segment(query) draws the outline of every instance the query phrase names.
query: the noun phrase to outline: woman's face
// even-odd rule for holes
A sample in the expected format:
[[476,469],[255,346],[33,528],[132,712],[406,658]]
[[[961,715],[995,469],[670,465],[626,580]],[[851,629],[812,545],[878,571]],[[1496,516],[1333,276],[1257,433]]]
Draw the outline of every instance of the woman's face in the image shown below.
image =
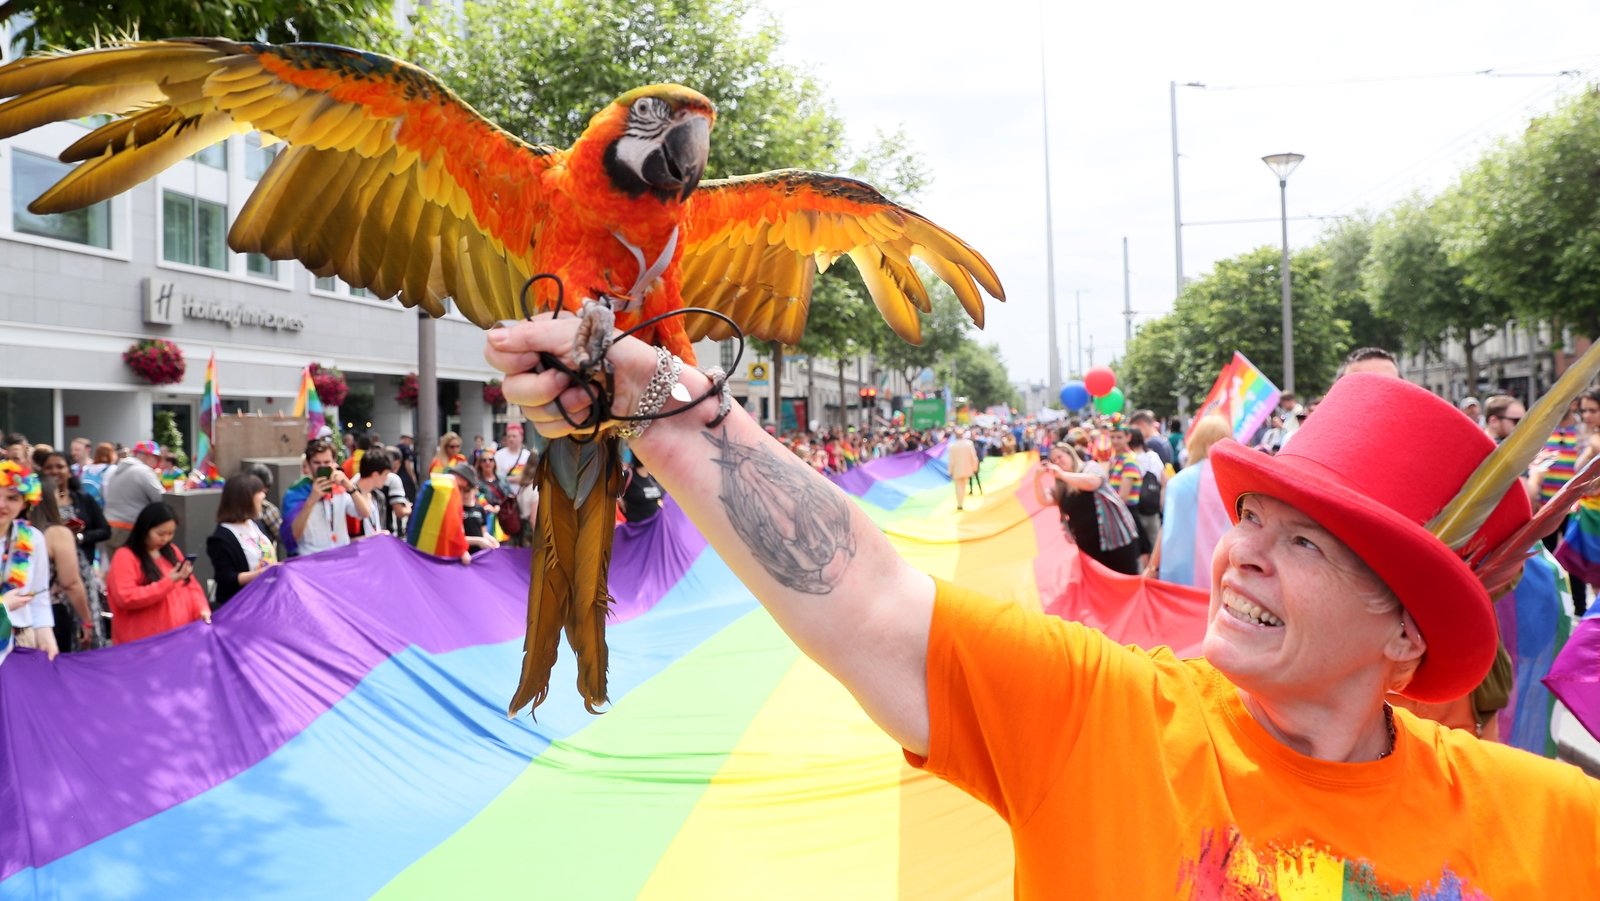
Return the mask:
[[484,477],[489,478],[493,478],[495,474],[495,460],[491,457],[484,457],[479,460],[478,465],[478,472]]
[[441,445],[444,453],[447,457],[452,457],[460,454],[462,444],[459,439],[450,439]]
[[0,527],[9,527],[13,521],[20,517],[26,505],[21,493],[14,488],[0,488]]
[[70,474],[70,468],[65,458],[53,454],[46,461],[43,467],[43,474],[53,479],[58,490],[63,491],[67,490],[67,485]]
[[172,542],[175,536],[177,526],[176,521],[168,521],[153,528],[148,534],[146,545],[149,552],[157,552]]

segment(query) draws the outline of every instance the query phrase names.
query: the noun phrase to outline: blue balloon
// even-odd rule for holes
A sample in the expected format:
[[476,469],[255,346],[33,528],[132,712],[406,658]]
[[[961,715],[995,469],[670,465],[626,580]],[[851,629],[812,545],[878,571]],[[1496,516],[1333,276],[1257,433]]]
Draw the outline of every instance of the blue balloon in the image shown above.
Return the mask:
[[1065,409],[1070,410],[1079,410],[1090,403],[1091,397],[1086,387],[1082,381],[1073,380],[1065,384],[1060,393],[1060,399]]

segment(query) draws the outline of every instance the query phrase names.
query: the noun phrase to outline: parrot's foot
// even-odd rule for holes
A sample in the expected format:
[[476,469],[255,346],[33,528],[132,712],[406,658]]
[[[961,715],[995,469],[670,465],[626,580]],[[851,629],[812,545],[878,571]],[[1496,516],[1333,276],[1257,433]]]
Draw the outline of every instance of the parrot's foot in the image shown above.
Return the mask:
[[592,300],[585,300],[578,314],[580,321],[575,340],[574,355],[580,372],[587,376],[606,364],[606,354],[610,346],[615,325],[615,315],[608,300]]

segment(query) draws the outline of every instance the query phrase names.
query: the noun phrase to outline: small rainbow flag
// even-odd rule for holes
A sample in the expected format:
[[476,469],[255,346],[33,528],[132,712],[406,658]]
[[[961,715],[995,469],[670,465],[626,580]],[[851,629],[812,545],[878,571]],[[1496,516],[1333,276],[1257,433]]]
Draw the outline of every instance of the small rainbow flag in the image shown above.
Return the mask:
[[459,558],[467,549],[462,501],[455,476],[445,473],[439,473],[431,476],[421,488],[409,524],[406,539],[409,544],[427,553],[446,558]]
[[292,416],[306,416],[308,424],[307,440],[314,440],[326,424],[324,409],[316,390],[309,365],[302,371],[302,378]]
[[1241,353],[1235,351],[1229,363],[1225,365],[1195,415],[1190,427],[1208,414],[1218,412],[1230,419],[1233,426],[1233,435],[1236,440],[1247,442],[1268,419],[1278,402],[1281,391]]
[[215,352],[213,350],[208,361],[199,415],[199,430],[196,449],[196,461],[190,476],[190,481],[200,485],[214,484],[223,481],[216,463],[216,455],[214,442],[216,425],[221,416],[220,396],[217,387]]

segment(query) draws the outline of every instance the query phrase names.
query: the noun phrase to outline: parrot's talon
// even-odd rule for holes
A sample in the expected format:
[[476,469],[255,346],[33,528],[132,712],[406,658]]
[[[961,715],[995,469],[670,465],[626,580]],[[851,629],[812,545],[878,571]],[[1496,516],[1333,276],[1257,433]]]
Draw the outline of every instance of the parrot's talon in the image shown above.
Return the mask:
[[578,314],[580,320],[574,341],[574,356],[579,372],[587,376],[604,365],[609,373],[609,364],[606,359],[615,326],[615,316],[608,298],[585,300]]

